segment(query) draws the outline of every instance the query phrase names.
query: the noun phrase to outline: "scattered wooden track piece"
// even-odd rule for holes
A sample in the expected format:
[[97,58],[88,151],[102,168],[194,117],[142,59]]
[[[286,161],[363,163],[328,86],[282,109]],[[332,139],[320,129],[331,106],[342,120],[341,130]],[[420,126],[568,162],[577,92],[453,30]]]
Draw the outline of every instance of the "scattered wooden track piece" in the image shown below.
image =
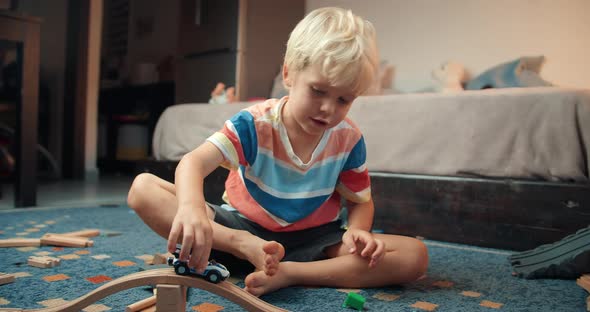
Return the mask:
[[0,240],[0,248],[9,247],[39,247],[41,244],[41,240],[38,238],[29,238],[31,239],[25,238],[13,238],[9,239],[4,239]]
[[15,276],[10,274],[0,273],[0,285],[2,285],[14,282],[15,280]]
[[88,247],[93,246],[93,241],[85,237],[79,237],[69,236],[58,234],[49,233],[44,235],[41,239],[41,244],[46,245],[66,247]]
[[125,310],[125,312],[137,312],[142,311],[153,306],[155,307],[156,303],[156,295],[152,296],[132,304],[127,306]]
[[100,230],[94,229],[85,229],[87,230],[74,231],[76,232],[61,233],[60,235],[68,236],[81,237],[87,237],[87,238],[91,237],[95,237],[100,235]]
[[59,265],[61,261],[61,259],[47,256],[30,256],[28,259],[28,265],[35,267],[42,268],[49,268],[54,267]]

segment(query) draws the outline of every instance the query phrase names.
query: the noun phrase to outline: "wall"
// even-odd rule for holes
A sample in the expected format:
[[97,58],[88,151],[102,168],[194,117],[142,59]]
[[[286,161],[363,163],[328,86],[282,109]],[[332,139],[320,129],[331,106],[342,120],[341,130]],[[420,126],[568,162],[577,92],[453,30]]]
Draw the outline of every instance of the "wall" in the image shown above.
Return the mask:
[[300,0],[248,0],[246,4],[246,11],[244,25],[246,29],[241,32],[243,60],[242,69],[244,78],[240,83],[241,91],[240,96],[241,100],[247,100],[251,98],[265,98],[269,96],[272,88],[273,80],[280,71],[282,66],[287,42],[290,33],[295,26],[304,16],[304,3]]
[[[237,49],[238,0],[229,0],[201,1],[201,6],[197,8],[195,0],[181,0],[179,24],[179,33],[176,68],[176,90],[175,99],[177,103],[205,102],[209,100],[211,91],[219,80],[229,86],[235,84],[236,53]],[[200,22],[198,25],[195,18],[197,9],[200,13]]]
[[[161,1],[159,0],[130,0],[129,5],[129,22],[128,45],[128,70],[131,72],[135,64],[146,62],[157,63],[167,56],[175,56],[178,42],[178,24],[180,5],[180,0]],[[142,21],[151,22],[151,28],[141,28]]]
[[306,12],[325,6],[336,6],[348,8],[374,23],[378,33],[378,42],[382,57],[396,66],[394,88],[406,92],[424,89],[431,85],[430,71],[446,60],[455,60],[465,65],[470,72],[475,75],[497,64],[525,55],[546,55],[546,62],[541,72],[542,78],[561,86],[590,88],[590,40],[586,38],[590,32],[590,0],[447,0],[443,1],[425,0],[306,0]]

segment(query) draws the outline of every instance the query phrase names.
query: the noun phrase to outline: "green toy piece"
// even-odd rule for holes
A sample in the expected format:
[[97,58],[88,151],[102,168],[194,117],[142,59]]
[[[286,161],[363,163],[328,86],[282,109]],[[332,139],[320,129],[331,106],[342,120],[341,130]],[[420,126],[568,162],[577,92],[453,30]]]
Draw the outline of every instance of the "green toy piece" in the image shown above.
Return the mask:
[[350,292],[349,292],[345,301],[343,305],[343,307],[348,307],[361,311],[364,309],[364,304],[366,300],[364,297],[356,293]]

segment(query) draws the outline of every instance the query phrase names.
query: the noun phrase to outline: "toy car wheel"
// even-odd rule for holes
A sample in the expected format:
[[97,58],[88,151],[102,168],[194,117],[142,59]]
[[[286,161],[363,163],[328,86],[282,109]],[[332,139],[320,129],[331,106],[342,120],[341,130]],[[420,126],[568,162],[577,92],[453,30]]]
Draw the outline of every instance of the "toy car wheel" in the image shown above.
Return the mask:
[[175,269],[175,273],[179,275],[188,275],[190,271],[189,270],[188,266],[185,264],[178,264],[180,265],[176,265],[174,269]]
[[207,275],[206,277],[209,282],[215,283],[219,283],[221,280],[221,276],[218,272],[214,271],[210,271]]

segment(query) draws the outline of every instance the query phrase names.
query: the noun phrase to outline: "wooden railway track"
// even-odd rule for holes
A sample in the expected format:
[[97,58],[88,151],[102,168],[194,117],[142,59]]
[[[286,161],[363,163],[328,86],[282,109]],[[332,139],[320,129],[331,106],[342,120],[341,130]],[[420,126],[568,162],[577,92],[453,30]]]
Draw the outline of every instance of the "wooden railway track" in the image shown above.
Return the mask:
[[250,294],[231,283],[224,281],[217,284],[214,284],[197,277],[185,276],[177,275],[172,268],[163,268],[161,269],[154,269],[127,275],[111,281],[88,293],[63,305],[48,308],[36,309],[27,309],[9,308],[0,309],[0,311],[23,312],[35,311],[40,312],[54,312],[61,311],[72,312],[79,311],[105,297],[124,290],[141,286],[156,285],[177,285],[202,289],[223,297],[241,306],[249,311],[267,311],[269,312],[288,311],[272,305]]

